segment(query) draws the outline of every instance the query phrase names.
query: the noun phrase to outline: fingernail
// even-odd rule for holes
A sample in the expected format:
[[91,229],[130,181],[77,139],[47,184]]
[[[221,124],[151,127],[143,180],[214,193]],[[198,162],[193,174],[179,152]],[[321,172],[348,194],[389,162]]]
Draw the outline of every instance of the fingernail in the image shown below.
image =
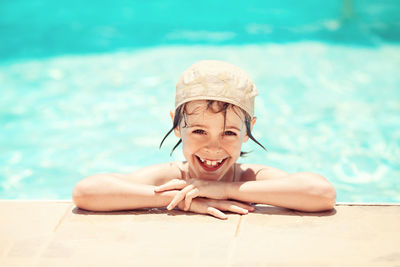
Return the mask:
[[167,210],[171,210],[171,206],[169,204],[167,207]]

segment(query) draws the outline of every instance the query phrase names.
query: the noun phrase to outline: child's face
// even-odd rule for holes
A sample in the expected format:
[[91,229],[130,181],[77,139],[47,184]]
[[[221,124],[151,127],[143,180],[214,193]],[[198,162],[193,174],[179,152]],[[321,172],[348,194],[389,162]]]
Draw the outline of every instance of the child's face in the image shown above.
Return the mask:
[[193,178],[197,178],[211,180],[223,180],[231,178],[233,174],[233,165],[240,156],[241,148],[242,143],[248,140],[244,120],[244,116],[239,109],[235,110],[228,108],[226,114],[226,123],[224,128],[224,112],[214,113],[212,107],[207,109],[207,101],[193,101],[186,104],[187,115],[186,120],[187,126],[184,127],[185,123],[183,119],[179,128],[175,130],[175,134],[182,139],[183,151],[185,157],[189,164],[189,173]]

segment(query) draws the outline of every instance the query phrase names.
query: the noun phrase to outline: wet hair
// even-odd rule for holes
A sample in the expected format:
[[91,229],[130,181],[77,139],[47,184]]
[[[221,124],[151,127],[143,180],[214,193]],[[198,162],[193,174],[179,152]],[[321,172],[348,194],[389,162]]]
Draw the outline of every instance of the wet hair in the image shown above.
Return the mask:
[[[214,100],[207,100],[207,110],[211,110],[212,112],[217,113],[224,112],[224,129],[225,127],[227,109],[231,108],[238,116],[240,111],[245,116],[244,120],[247,134],[251,140],[252,140],[266,151],[266,148],[254,138],[251,132],[251,118],[249,114],[239,107],[232,104],[220,101]],[[175,110],[175,114],[172,128],[169,130],[162,140],[159,147],[160,148],[165,140],[172,131],[180,125],[183,118],[184,122],[184,126],[182,127],[187,127],[187,115],[193,114],[194,112],[189,114],[186,108],[186,103],[184,103]],[[172,149],[170,155],[172,155],[173,151],[177,148],[182,141],[181,138],[177,143]],[[250,152],[242,152],[241,150],[240,155],[241,157],[245,155]],[[218,105],[216,109],[214,103]]]

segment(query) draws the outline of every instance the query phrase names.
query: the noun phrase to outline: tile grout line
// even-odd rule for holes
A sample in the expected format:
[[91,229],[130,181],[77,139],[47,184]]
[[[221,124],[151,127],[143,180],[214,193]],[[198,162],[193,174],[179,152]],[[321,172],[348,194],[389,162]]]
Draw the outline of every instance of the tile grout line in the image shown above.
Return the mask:
[[243,216],[244,215],[240,215],[240,217],[237,225],[236,228],[234,236],[235,239],[238,235],[239,231]]
[[62,217],[61,215],[61,217],[53,230],[53,232],[56,232],[59,227],[64,219],[68,216],[67,215],[73,206],[72,202],[71,205],[68,206],[65,211],[63,215]]
[[33,258],[31,267],[32,266],[38,266],[39,261],[43,253],[52,241],[53,241],[55,233],[57,229],[63,220],[67,215],[68,211],[70,211],[73,204],[71,203],[63,214],[55,227],[52,232],[50,232],[49,236],[46,241],[42,243],[39,250]]
[[228,253],[225,266],[229,267],[230,266],[232,261],[233,255],[236,250],[237,237],[240,229],[241,224],[243,219],[243,215],[239,215],[239,219],[237,224],[236,227],[235,231],[230,248],[228,252]]

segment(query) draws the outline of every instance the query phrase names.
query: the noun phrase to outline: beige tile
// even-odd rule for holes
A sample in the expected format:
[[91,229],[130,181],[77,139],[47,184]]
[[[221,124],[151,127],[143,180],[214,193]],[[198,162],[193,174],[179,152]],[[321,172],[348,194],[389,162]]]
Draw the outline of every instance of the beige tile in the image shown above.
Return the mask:
[[[7,254],[14,242],[15,241],[11,239],[7,239],[4,237],[0,236],[0,259],[3,258]],[[1,224],[0,227],[2,226]]]
[[256,212],[244,216],[230,215],[228,220],[224,221],[207,216],[175,211],[158,210],[100,213],[88,212],[77,209],[70,203],[46,202],[40,203],[30,202],[8,203],[0,202],[0,266],[170,266],[347,266],[350,262],[352,266],[400,266],[400,252],[398,248],[400,237],[400,206],[337,206],[334,211],[322,213],[303,213],[267,206],[258,206]]
[[323,263],[336,266],[350,262],[361,264],[391,264],[395,262],[400,265],[400,251],[397,244],[400,240],[400,206],[386,207],[355,207],[341,206],[330,212],[313,214],[296,212],[280,213],[275,209],[265,210],[260,214],[255,213],[243,219],[236,242],[236,246],[232,266],[248,261],[248,255],[252,255],[252,260],[256,263],[268,260],[269,263],[292,264],[304,264],[311,263],[318,265]]
[[147,211],[135,211],[103,213],[85,212],[81,210],[75,209],[68,214],[58,228],[54,238],[42,255],[42,259],[56,258],[74,260],[74,264],[85,258],[91,258],[102,263],[110,260],[119,264],[130,262],[144,264],[150,263],[159,264],[168,263],[172,264],[197,262],[212,261],[216,265],[225,263],[240,215],[230,215],[228,220],[224,221],[208,216],[184,213],[179,211],[170,212],[157,210]]
[[52,232],[57,226],[69,207],[72,207],[72,203],[62,202],[26,201],[28,202],[16,201],[0,201],[0,223],[2,226],[0,229],[0,236],[14,239],[19,237],[24,238],[31,235],[35,236],[39,234]]
[[24,259],[18,258],[3,258],[5,259],[0,259],[0,266],[9,267],[22,267],[33,266],[32,259],[28,258],[22,258]]
[[68,203],[33,201],[24,202],[20,201],[0,201],[0,240],[3,245],[0,246],[0,250],[1,260],[7,261],[7,265],[15,266],[28,266],[26,262],[34,262],[35,258],[39,257],[45,246],[50,242],[57,227],[61,222],[68,208],[72,207],[72,203]]

